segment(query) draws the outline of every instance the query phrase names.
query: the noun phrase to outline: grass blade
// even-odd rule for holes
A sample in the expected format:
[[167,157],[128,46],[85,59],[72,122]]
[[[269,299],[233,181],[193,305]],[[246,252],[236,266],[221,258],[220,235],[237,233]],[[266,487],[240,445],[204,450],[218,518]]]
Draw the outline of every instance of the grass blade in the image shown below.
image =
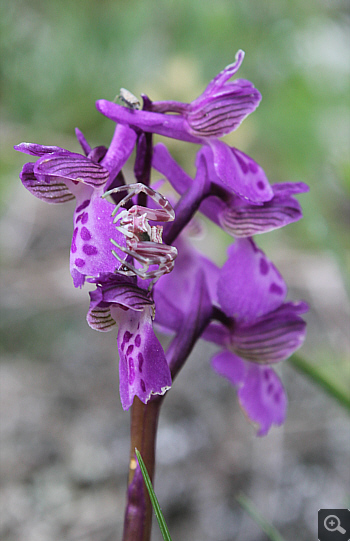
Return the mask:
[[350,396],[339,386],[328,378],[327,375],[323,374],[319,368],[297,355],[294,355],[287,361],[292,365],[300,372],[305,375],[324,390],[327,394],[337,400],[339,404],[346,408],[350,412]]
[[163,515],[161,511],[160,506],[155,493],[153,489],[152,484],[145,465],[140,453],[136,447],[135,452],[138,460],[143,477],[146,486],[148,491],[155,514],[163,537],[164,541],[172,541],[172,540]]
[[266,519],[261,515],[252,502],[252,501],[243,494],[241,494],[236,498],[239,503],[264,532],[268,537],[272,541],[284,541],[283,537],[280,534],[273,525],[266,521]]

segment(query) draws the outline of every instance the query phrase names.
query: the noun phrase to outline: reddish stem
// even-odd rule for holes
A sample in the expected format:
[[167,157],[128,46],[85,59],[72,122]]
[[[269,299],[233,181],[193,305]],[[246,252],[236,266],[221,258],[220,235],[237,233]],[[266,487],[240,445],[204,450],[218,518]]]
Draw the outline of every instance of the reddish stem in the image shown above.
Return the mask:
[[155,448],[158,420],[162,397],[156,397],[144,405],[136,396],[132,405],[131,416],[131,438],[127,502],[125,513],[123,541],[150,541],[152,521],[152,505],[145,486],[135,453],[135,446],[139,451],[144,461],[151,480],[153,481],[155,466]]

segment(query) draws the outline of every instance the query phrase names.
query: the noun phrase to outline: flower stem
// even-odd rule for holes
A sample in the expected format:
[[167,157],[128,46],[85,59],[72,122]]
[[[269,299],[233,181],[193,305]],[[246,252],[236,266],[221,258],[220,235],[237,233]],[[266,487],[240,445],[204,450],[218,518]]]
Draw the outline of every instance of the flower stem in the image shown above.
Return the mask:
[[144,404],[135,396],[131,411],[131,438],[128,486],[124,525],[123,541],[150,541],[152,518],[152,505],[147,490],[145,486],[135,453],[135,447],[139,450],[144,461],[151,480],[153,481],[155,466],[155,449],[159,412],[162,401],[162,397],[155,397],[146,404]]

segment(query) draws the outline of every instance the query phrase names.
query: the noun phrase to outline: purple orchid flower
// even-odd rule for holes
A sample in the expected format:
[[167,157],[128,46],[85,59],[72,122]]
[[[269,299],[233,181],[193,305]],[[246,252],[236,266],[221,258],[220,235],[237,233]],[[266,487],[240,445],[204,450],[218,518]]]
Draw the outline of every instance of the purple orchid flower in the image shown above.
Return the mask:
[[62,203],[75,198],[74,227],[70,257],[70,269],[75,287],[82,287],[87,276],[97,277],[105,273],[113,272],[121,265],[112,254],[110,239],[114,238],[121,246],[125,246],[125,237],[114,227],[112,213],[114,205],[101,197],[106,190],[114,186],[115,177],[129,157],[134,147],[136,136],[134,130],[121,125],[116,128],[109,150],[104,147],[91,149],[81,132],[77,130],[78,139],[86,155],[77,154],[59,147],[25,143],[13,147],[17,150],[40,158],[36,162],[25,164],[20,175],[23,185],[34,195],[40,199],[49,203]]
[[261,101],[261,95],[249,80],[238,79],[230,83],[229,79],[239,70],[244,58],[244,52],[240,49],[236,55],[236,61],[225,68],[209,83],[205,90],[199,97],[189,104],[174,101],[152,102],[152,111],[165,113],[169,112],[182,114],[187,122],[189,132],[199,137],[220,137],[236,129],[243,120],[247,116],[255,110]]
[[[215,223],[220,226],[233,237],[249,237],[282,227],[298,220],[303,216],[300,204],[293,196],[298,193],[308,192],[309,188],[305,183],[279,183],[272,186],[273,197],[268,201],[262,202],[253,201],[247,196],[251,183],[242,184],[239,175],[232,176],[230,187],[223,183],[216,173],[213,162],[213,156],[210,148],[206,146],[200,149],[197,155],[196,165],[197,167],[195,180],[191,178],[176,162],[162,143],[158,143],[154,148],[152,166],[158,171],[165,176],[175,190],[181,195],[187,193],[187,207],[194,206]],[[231,148],[240,157],[243,153]],[[247,159],[252,160],[245,155]]]
[[[236,56],[236,61],[225,68],[211,81],[203,93],[191,103],[185,103],[173,101],[151,102],[148,97],[144,96],[147,101],[147,111],[141,111],[134,108],[127,108],[106,100],[98,100],[96,104],[98,110],[114,121],[141,129],[146,132],[158,133],[165,136],[195,143],[201,143],[206,138],[217,138],[229,133],[237,128],[247,115],[253,112],[259,104],[262,96],[248,80],[238,79],[230,83],[228,81],[238,70],[243,62],[244,52],[240,49]],[[165,113],[177,113],[169,115]]]
[[144,404],[149,401],[152,395],[163,395],[171,386],[171,379],[170,370],[162,347],[154,333],[152,322],[154,317],[155,305],[151,295],[145,287],[145,281],[131,277],[110,275],[97,285],[97,289],[90,293],[91,300],[87,318],[88,324],[94,329],[104,332],[112,330],[114,324],[118,325],[117,341],[120,360],[119,365],[119,381],[121,402],[124,410],[129,409],[136,395]]
[[198,268],[204,273],[208,291],[219,322],[211,322],[203,332],[202,337],[221,346],[222,351],[213,357],[212,366],[215,371],[226,378],[236,387],[241,407],[248,417],[258,428],[258,435],[265,435],[273,424],[279,425],[283,423],[286,414],[287,400],[281,381],[273,369],[269,366],[287,358],[302,345],[305,337],[305,323],[299,315],[307,310],[307,305],[303,302],[285,302],[287,290],[285,283],[278,271],[251,239],[239,239],[230,247],[228,260],[221,269],[187,245],[183,239],[179,238],[177,244],[179,254],[174,271],[169,275],[163,276],[155,288],[154,297],[157,304],[156,321],[162,329],[179,332],[183,320],[192,310],[188,292],[179,293],[179,284],[186,275],[187,288],[192,289]]
[[228,66],[211,81],[202,95],[189,104],[171,101],[161,102],[152,102],[146,95],[143,102],[147,106],[142,110],[122,106],[106,100],[98,100],[95,105],[100,112],[117,123],[126,124],[138,131],[154,133],[173,138],[209,146],[212,153],[212,160],[216,174],[227,187],[237,191],[244,198],[254,203],[262,203],[270,200],[274,195],[263,170],[255,161],[235,148],[231,148],[217,138],[222,136],[236,129],[245,118],[256,109],[261,99],[261,95],[249,81],[238,79],[231,83],[227,82],[238,70],[243,60],[244,55],[243,51],[238,51],[236,62]]
[[108,331],[117,323],[119,328],[117,339],[119,353],[120,393],[123,409],[129,409],[135,396],[145,403],[155,394],[163,395],[171,387],[171,376],[164,352],[153,331],[154,303],[148,290],[151,280],[142,280],[131,277],[114,274],[121,264],[112,253],[112,247],[122,260],[126,255],[110,242],[112,238],[121,247],[125,246],[125,236],[116,228],[114,212],[116,207],[101,196],[109,189],[115,188],[115,177],[132,152],[136,139],[135,131],[120,124],[117,128],[110,148],[98,147],[92,150],[81,133],[77,130],[78,139],[86,156],[57,147],[23,143],[14,149],[39,157],[36,163],[25,163],[20,176],[25,187],[35,196],[49,203],[61,203],[76,198],[76,208],[74,214],[74,229],[71,247],[70,266],[75,287],[81,287],[86,280],[97,284],[97,289],[90,293],[91,301],[87,319],[90,326],[98,331]]

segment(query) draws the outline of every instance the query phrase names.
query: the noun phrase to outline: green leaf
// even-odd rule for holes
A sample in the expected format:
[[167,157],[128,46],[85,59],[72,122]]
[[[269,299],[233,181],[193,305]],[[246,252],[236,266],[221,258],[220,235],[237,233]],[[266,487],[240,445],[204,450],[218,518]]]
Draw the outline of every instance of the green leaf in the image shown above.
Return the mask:
[[329,395],[338,401],[338,403],[350,411],[350,395],[336,383],[332,381],[325,375],[321,371],[316,365],[312,364],[301,357],[297,355],[293,355],[289,360],[289,363],[293,365],[298,371],[305,375],[315,383],[319,385]]
[[261,515],[252,502],[252,501],[243,494],[240,494],[236,499],[240,504],[260,527],[271,541],[284,541],[283,537],[280,534],[273,525],[266,521],[266,519]]
[[152,484],[145,465],[140,453],[136,447],[135,452],[138,460],[143,477],[145,483],[148,491],[155,514],[163,537],[164,541],[172,541],[170,534],[163,515],[158,501],[155,493],[153,489]]

